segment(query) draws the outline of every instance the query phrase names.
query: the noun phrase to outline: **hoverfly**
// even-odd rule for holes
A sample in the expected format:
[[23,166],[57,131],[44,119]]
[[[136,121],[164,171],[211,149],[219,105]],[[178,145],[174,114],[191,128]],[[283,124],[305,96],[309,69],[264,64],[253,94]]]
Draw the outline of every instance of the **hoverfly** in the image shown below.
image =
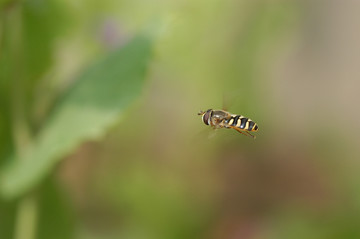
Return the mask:
[[211,125],[214,129],[221,128],[229,128],[234,129],[243,134],[247,136],[249,136],[255,139],[257,137],[252,135],[249,132],[255,131],[254,132],[258,131],[258,125],[250,119],[245,117],[241,115],[235,115],[223,110],[215,110],[209,109],[206,111],[201,111],[197,114],[202,116],[202,121],[207,125]]

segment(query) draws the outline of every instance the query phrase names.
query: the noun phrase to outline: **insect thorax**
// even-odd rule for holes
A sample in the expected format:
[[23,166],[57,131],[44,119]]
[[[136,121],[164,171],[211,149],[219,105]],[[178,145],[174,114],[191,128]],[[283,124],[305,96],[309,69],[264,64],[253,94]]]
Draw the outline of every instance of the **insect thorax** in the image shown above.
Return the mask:
[[212,113],[212,117],[221,118],[221,119],[226,118],[230,116],[231,116],[228,112],[220,110],[214,110]]

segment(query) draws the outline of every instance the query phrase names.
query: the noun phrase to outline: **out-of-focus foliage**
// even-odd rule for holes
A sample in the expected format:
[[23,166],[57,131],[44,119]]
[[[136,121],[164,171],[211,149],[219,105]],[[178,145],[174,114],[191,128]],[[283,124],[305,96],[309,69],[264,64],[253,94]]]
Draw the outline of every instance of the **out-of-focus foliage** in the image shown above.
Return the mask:
[[32,187],[53,167],[54,163],[70,152],[83,141],[92,139],[96,139],[103,135],[106,128],[114,124],[127,106],[138,96],[141,91],[146,68],[150,55],[150,40],[146,37],[137,37],[121,49],[113,53],[97,64],[90,67],[54,108],[54,111],[45,124],[31,147],[23,157],[13,159],[14,163],[6,168],[2,176],[1,190],[3,195],[7,197],[12,197],[17,196]]
[[[0,238],[11,239],[57,238],[96,239],[133,238],[160,239],[206,238],[215,239],[359,238],[360,189],[358,184],[360,116],[356,103],[360,101],[358,91],[359,34],[357,28],[359,3],[317,2],[288,0],[177,0],[173,1],[155,0],[87,1],[35,0],[17,1],[3,0],[0,6]],[[203,124],[196,114],[199,110],[226,107],[230,112],[245,115],[259,124],[256,141],[231,130],[213,131]]]
[[35,197],[38,201],[38,217],[37,238],[45,239],[50,237],[54,239],[68,238],[72,238],[74,234],[75,223],[74,216],[73,207],[69,204],[69,200],[64,192],[55,181],[53,177],[47,177],[44,182],[39,188],[39,194]]

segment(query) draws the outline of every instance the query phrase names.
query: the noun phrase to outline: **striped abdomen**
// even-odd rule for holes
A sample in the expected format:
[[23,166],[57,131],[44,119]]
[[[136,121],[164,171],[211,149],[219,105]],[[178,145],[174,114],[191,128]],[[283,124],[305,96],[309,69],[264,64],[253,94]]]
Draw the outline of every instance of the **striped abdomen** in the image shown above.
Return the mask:
[[228,127],[233,126],[231,127],[236,127],[242,130],[251,131],[258,131],[258,127],[257,124],[250,119],[240,115],[232,115],[231,118],[227,119],[224,120],[224,124]]

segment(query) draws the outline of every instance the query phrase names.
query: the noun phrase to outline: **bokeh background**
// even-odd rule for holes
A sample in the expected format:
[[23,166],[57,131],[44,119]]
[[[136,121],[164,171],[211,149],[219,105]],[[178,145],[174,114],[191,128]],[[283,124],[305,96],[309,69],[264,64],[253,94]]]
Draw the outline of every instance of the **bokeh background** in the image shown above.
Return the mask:
[[[360,3],[356,1],[244,0],[124,0],[114,1],[78,0],[0,0],[0,239],[7,239],[186,239],[304,239],[360,239],[360,110],[360,43]],[[223,109],[249,117],[259,124],[256,141],[228,129],[214,131],[203,124],[197,112],[208,108]]]

